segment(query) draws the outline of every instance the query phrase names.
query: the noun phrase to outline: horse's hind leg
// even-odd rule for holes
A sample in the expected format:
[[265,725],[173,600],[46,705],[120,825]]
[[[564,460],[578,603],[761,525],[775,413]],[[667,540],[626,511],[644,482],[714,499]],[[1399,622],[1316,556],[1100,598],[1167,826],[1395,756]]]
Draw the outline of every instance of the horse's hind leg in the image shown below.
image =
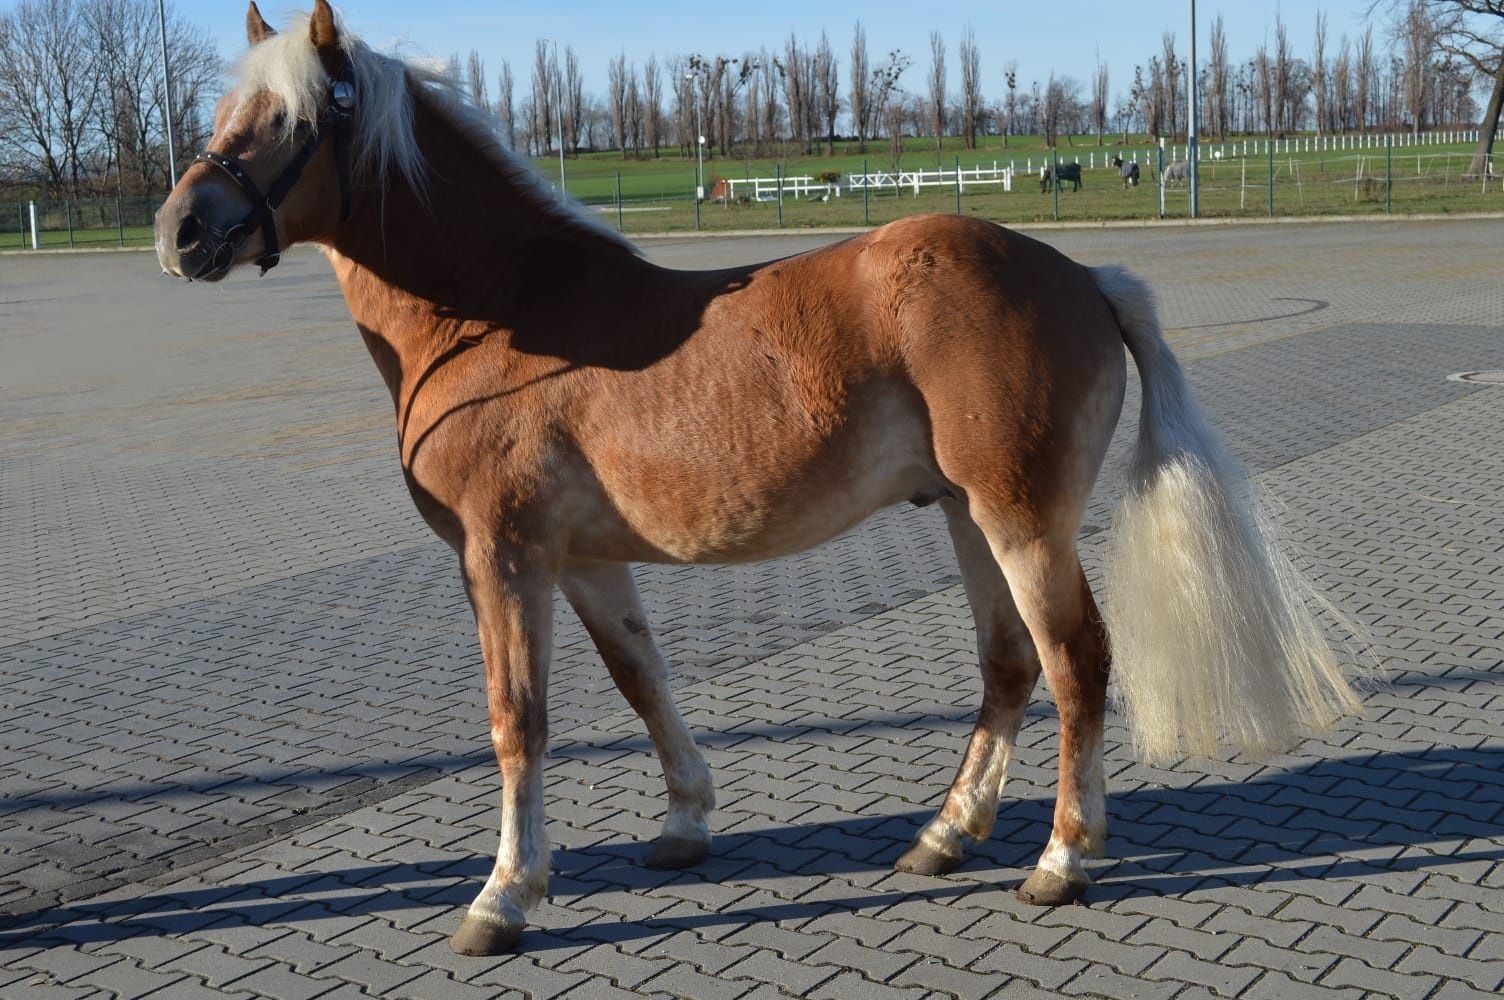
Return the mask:
[[1105,784],[1102,759],[1104,718],[1110,659],[1104,630],[1075,550],[1073,531],[1006,546],[992,545],[1022,617],[1031,632],[1060,715],[1059,783],[1051,838],[1034,871],[1018,891],[1022,901],[1042,905],[1056,905],[1076,900],[1090,883],[1080,860],[1102,854],[1106,839]]
[[912,847],[896,863],[897,869],[920,874],[941,874],[953,870],[964,858],[964,838],[983,840],[991,833],[1013,745],[1041,667],[1034,646],[986,540],[958,501],[942,501],[974,618],[983,683],[983,701],[966,753],[945,801],[935,818],[921,831]]
[[711,840],[706,816],[715,803],[710,773],[672,699],[666,667],[651,637],[647,621],[629,569],[624,563],[577,565],[567,567],[559,584],[592,638],[619,690],[642,718],[657,751],[667,785],[669,801],[663,829],[645,861],[650,867],[676,869],[696,864],[707,855]]

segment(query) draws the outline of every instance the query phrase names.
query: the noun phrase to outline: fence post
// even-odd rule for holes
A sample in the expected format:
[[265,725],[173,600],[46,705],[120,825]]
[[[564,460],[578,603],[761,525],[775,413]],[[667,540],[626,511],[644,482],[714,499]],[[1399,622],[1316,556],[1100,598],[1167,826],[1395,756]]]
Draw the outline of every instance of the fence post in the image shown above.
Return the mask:
[[117,226],[120,247],[125,247],[125,239],[123,221],[123,214],[120,195],[117,190],[116,202],[117,216]]
[[863,194],[864,225],[870,225],[870,185],[871,179],[868,167],[868,161],[864,158],[862,166],[863,182],[862,186]]
[[1386,135],[1386,172],[1385,195],[1385,208],[1386,214],[1392,214],[1392,145],[1390,139]]
[[1274,150],[1273,143],[1266,144],[1268,155],[1267,184],[1268,204],[1268,214],[1272,219],[1275,214],[1274,189]]
[[1157,169],[1157,181],[1159,204],[1159,218],[1163,220],[1165,213],[1164,155],[1164,147],[1162,138],[1156,151]]
[[962,214],[961,197],[962,191],[961,172],[958,154],[955,158],[956,184],[955,194],[956,200],[956,214]]
[[781,228],[783,225],[783,187],[781,163],[775,165],[775,174],[777,186],[777,225]]
[[31,236],[31,250],[39,250],[38,222],[37,217],[36,205],[35,201],[30,201],[29,205]]
[[1058,222],[1060,218],[1059,207],[1058,149],[1051,149],[1052,158],[1051,165],[1051,183],[1053,191],[1053,219]]
[[68,232],[69,246],[71,248],[75,247],[74,230],[71,209],[71,201],[65,198],[65,214]]

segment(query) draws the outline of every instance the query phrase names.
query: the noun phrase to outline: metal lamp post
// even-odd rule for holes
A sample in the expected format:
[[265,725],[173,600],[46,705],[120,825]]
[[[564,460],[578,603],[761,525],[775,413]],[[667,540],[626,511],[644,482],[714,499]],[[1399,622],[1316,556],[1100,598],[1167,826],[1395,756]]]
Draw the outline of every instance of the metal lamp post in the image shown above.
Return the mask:
[[561,204],[567,201],[565,168],[564,99],[561,74],[559,69],[557,41],[553,39],[548,39],[552,47],[553,53],[555,93],[556,97],[556,109],[558,121],[559,157],[560,183],[559,191]]
[[173,112],[168,63],[168,51],[165,24],[165,11],[164,0],[158,0],[159,20],[164,90],[164,114],[171,186],[175,188],[177,181],[177,175],[175,161],[175,145],[173,125]]
[[695,113],[697,164],[695,201],[696,228],[699,229],[701,224],[701,203],[704,197],[703,155],[705,140],[702,127],[700,105],[698,97],[698,73],[685,73],[685,80],[692,84],[691,96]]
[[1187,151],[1189,163],[1189,218],[1198,218],[1199,199],[1198,124],[1198,92],[1196,46],[1196,0],[1190,0],[1190,31],[1189,50],[1190,60],[1188,70],[1189,83],[1188,90],[1188,146]]

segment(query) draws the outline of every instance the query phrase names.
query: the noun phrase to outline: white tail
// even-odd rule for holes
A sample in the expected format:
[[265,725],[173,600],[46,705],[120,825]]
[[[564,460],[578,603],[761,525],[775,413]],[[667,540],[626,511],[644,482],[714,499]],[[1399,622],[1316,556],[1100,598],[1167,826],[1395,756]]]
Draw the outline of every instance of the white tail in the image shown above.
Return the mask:
[[1119,692],[1138,750],[1149,759],[1167,759],[1187,751],[1208,756],[1223,742],[1251,750],[1286,749],[1306,730],[1323,728],[1361,708],[1359,699],[1344,677],[1311,609],[1328,605],[1279,548],[1243,471],[1202,417],[1179,365],[1162,336],[1149,288],[1121,268],[1095,268],[1092,275],[1115,312],[1127,346],[1140,372],[1143,399],[1138,439],[1129,488],[1107,545],[1104,614]]

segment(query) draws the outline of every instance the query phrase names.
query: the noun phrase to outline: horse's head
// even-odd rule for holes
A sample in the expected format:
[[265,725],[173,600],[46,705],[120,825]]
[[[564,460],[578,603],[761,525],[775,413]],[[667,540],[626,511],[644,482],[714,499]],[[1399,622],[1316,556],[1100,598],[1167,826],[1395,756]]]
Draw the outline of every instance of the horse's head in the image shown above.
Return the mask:
[[242,68],[240,83],[220,100],[215,115],[215,129],[206,151],[195,159],[157,213],[155,224],[156,250],[164,272],[189,279],[218,280],[239,264],[255,260],[264,270],[275,265],[281,249],[298,242],[328,238],[348,211],[349,188],[348,141],[357,90],[350,75],[350,57],[327,0],[316,0],[305,37],[276,37],[252,0],[247,13],[247,35],[251,49]]

